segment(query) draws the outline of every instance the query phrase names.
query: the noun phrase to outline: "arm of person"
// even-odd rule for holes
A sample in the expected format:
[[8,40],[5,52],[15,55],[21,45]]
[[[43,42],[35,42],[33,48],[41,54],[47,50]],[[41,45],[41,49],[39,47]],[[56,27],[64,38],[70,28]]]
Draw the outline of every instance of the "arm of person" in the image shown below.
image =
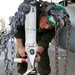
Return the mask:
[[43,51],[48,49],[49,45],[49,44],[54,37],[55,35],[55,29],[50,29],[45,32],[43,32],[43,34],[38,43],[38,51],[41,55],[43,52]]
[[17,43],[18,47],[18,51],[21,57],[25,57],[25,47],[23,46],[22,39],[20,38],[16,38]]
[[24,57],[25,55],[25,48],[23,43],[23,39],[24,35],[23,37],[24,33],[24,26],[18,26],[17,29],[17,33],[15,33],[15,36],[18,48],[18,51],[21,57]]
[[49,41],[50,43],[53,38],[55,34],[55,29],[53,29],[49,31],[45,33],[44,32],[38,43],[38,47],[37,52],[39,53],[38,57],[35,58],[35,61],[38,62],[41,60],[41,56],[40,56],[43,52],[43,51],[48,49],[49,45]]

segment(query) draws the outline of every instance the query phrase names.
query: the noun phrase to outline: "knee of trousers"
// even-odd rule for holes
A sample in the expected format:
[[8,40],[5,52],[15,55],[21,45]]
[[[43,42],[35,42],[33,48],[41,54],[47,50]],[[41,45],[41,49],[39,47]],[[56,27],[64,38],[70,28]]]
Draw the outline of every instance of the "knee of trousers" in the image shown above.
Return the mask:
[[49,66],[43,66],[42,64],[38,64],[38,71],[40,74],[41,75],[46,75],[50,74],[51,70],[50,64]]

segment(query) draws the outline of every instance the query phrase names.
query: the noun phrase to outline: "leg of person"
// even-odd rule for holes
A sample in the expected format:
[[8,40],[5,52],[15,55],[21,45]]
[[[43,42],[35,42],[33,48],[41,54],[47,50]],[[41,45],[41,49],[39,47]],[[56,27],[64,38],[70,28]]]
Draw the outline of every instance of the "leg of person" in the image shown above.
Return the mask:
[[[27,63],[17,63],[17,69],[19,74],[20,72],[20,75],[22,75],[26,72],[27,68]],[[19,54],[18,52],[16,55],[17,58],[22,58]]]
[[51,71],[50,62],[48,54],[48,50],[44,50],[44,51],[41,55],[41,60],[38,64],[38,71],[40,74],[41,75],[49,75],[49,74]]

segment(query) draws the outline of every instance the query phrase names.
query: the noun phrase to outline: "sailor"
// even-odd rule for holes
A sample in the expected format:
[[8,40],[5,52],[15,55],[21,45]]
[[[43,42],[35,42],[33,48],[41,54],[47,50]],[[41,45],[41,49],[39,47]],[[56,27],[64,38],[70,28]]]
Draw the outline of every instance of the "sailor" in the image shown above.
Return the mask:
[[[49,44],[54,37],[55,35],[55,27],[56,25],[54,20],[52,16],[47,14],[46,14],[44,10],[42,10],[42,7],[38,1],[37,3],[37,24],[36,28],[37,26],[36,34],[36,38],[38,46],[38,50],[37,50],[40,55],[40,57],[36,57],[35,60],[36,61],[38,62],[38,71],[40,75],[49,75],[51,71],[50,62],[50,60],[48,54],[48,50]],[[17,27],[17,31],[18,30],[16,34],[15,33],[16,42],[17,40],[18,49],[18,53],[16,55],[17,58],[26,58],[25,53],[25,33],[24,24],[22,27],[21,25]],[[17,64],[18,72],[19,73],[22,75],[27,71],[27,63],[19,63]],[[48,2],[44,2],[47,7]]]

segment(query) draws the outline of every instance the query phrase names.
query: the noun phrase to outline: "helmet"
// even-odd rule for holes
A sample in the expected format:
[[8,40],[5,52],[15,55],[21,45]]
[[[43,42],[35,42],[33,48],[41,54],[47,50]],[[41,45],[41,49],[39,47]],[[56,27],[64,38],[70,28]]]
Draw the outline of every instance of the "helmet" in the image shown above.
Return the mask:
[[[55,28],[56,24],[54,19],[52,15],[48,15],[46,12],[46,17],[48,22],[52,28]],[[55,8],[63,10],[65,12],[66,12],[65,8],[63,6],[59,4],[53,3],[53,5]],[[49,7],[49,6],[48,5],[48,7]]]
[[55,7],[55,8],[60,9],[66,12],[66,10],[62,5],[57,3],[53,3]]

